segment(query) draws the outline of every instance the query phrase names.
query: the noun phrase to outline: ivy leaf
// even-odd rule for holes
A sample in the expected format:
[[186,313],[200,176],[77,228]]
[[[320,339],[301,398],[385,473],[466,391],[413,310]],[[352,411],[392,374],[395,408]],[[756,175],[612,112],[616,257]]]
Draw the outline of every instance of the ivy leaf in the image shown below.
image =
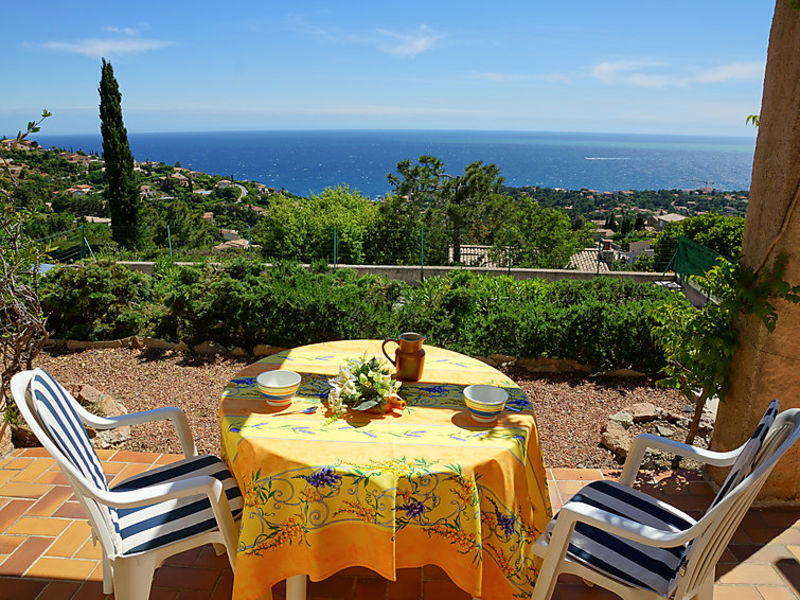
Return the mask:
[[368,400],[365,400],[356,405],[352,406],[352,410],[364,411],[379,405],[379,401],[372,399]]

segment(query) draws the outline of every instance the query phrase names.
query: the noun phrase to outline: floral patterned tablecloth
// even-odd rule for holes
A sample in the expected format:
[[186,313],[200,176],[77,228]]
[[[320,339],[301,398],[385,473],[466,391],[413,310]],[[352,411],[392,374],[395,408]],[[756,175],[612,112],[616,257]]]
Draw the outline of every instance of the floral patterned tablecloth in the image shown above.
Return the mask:
[[[438,564],[456,584],[471,595],[485,599],[530,598],[539,565],[530,548],[552,515],[534,415],[523,391],[502,373],[479,361],[457,353],[428,346],[423,379],[417,383],[404,383],[400,391],[409,407],[398,416],[349,413],[343,419],[330,420],[323,405],[313,414],[293,412],[318,404],[327,396],[327,381],[349,357],[381,356],[379,340],[355,340],[308,345],[269,356],[244,369],[225,387],[219,408],[223,453],[242,490],[245,503],[240,534],[233,595],[235,600],[270,598],[270,586],[292,575],[307,574],[313,580],[321,580],[348,566],[365,566],[394,581],[396,568]],[[509,408],[493,427],[477,426],[470,418],[461,398],[464,386],[476,383],[499,385],[510,393]],[[282,367],[303,374],[300,388],[290,409],[278,412],[267,406],[254,383],[257,373]]]

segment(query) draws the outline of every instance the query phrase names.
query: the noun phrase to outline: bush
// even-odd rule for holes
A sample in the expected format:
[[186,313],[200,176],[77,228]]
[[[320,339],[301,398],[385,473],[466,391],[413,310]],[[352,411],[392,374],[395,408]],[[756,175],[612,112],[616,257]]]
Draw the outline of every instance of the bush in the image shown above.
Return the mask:
[[653,372],[663,366],[663,357],[651,341],[652,311],[663,303],[687,303],[684,297],[655,286],[607,278],[549,283],[535,279],[523,281],[456,271],[443,278],[429,278],[417,287],[375,276],[357,276],[354,272],[340,269],[333,274],[320,264],[310,271],[292,263],[280,263],[265,272],[260,265],[241,258],[225,266],[183,267],[167,262],[157,263],[153,276],[145,276],[117,266],[99,265],[62,269],[47,278],[45,304],[59,336],[96,339],[119,337],[139,332],[193,344],[208,340],[249,349],[258,344],[293,346],[335,339],[386,338],[411,329],[425,334],[431,344],[475,355],[502,353],[523,357],[540,356],[578,360],[602,371],[626,367]]
[[88,340],[116,339],[139,333],[146,324],[149,303],[152,291],[152,278],[113,263],[88,263],[80,266],[62,268],[49,272],[42,282],[42,303],[44,312],[48,315],[48,327],[53,337]]

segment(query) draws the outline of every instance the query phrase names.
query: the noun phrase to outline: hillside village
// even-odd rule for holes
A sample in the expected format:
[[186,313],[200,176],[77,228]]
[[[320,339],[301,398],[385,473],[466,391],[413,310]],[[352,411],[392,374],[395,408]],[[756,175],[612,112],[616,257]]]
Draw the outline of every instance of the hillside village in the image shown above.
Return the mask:
[[[745,214],[748,192],[720,192],[708,186],[693,190],[623,191],[571,190],[527,186],[500,190],[511,198],[530,199],[536,204],[565,212],[573,222],[573,229],[584,227],[590,231],[595,245],[573,255],[566,268],[603,271],[632,267],[639,256],[652,257],[651,242],[667,224],[710,212],[733,216]],[[294,197],[287,191],[269,187],[257,181],[240,180],[155,161],[134,162],[142,205],[143,225],[165,230],[167,234],[153,234],[155,246],[179,246],[207,254],[260,248],[247,233],[270,211],[271,199],[279,195]],[[17,180],[15,195],[20,206],[38,213],[31,235],[37,238],[47,238],[76,228],[89,229],[102,238],[102,229],[111,225],[105,199],[106,182],[104,160],[96,155],[41,147],[34,141],[6,139],[0,141],[0,167]],[[492,265],[488,246],[465,246],[463,263]]]

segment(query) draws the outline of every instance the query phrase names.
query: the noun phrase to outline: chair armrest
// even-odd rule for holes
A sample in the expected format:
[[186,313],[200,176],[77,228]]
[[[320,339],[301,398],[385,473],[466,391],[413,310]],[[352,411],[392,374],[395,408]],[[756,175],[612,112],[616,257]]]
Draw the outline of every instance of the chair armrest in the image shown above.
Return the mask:
[[84,410],[80,414],[82,422],[98,430],[105,430],[151,422],[167,420],[171,421],[175,427],[184,456],[188,458],[197,455],[197,451],[187,417],[181,409],[176,407],[165,407],[111,417],[101,417]]
[[740,452],[741,448],[726,452],[715,452],[654,435],[645,433],[636,437],[626,458],[620,478],[620,483],[630,487],[633,483],[641,465],[645,452],[649,449],[661,450],[679,456],[714,466],[724,467],[733,464]]
[[699,528],[695,525],[683,531],[674,531],[658,529],[581,502],[569,502],[559,511],[550,544],[552,544],[557,532],[568,532],[566,538],[568,542],[575,524],[579,522],[587,524],[599,529],[648,546],[663,548],[673,547],[686,544],[700,534]]

